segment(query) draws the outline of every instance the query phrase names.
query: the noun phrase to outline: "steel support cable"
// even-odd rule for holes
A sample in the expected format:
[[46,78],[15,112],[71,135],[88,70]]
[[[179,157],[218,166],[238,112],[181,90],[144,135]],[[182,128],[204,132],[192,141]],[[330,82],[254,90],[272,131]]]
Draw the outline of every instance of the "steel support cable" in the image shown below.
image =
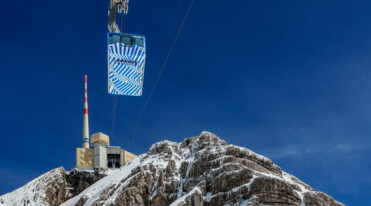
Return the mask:
[[[159,68],[158,70],[160,70],[159,65],[160,65],[162,59],[165,59],[165,55],[164,52],[168,41],[167,41],[172,35],[174,33],[176,32],[176,28],[174,29],[175,23],[177,18],[179,14],[184,0],[180,0],[178,5],[176,11],[169,28],[165,39],[164,40],[161,46],[160,52],[159,53],[159,57],[154,65],[156,65],[152,68]],[[155,69],[150,72],[147,72],[146,74],[146,78],[148,82],[148,84],[151,83],[150,85],[154,85],[152,80],[155,80],[155,76],[156,72],[154,72],[158,69]],[[146,99],[142,97],[139,105],[144,105]],[[137,117],[138,118],[140,113],[139,112]],[[150,89],[152,88],[151,86]]]
[[116,19],[116,24],[120,31],[120,26],[119,28],[121,20],[120,16],[121,14],[117,12]]
[[[114,135],[116,119],[117,105],[117,95],[114,95],[113,98],[113,102],[112,119],[112,129],[110,141],[113,142],[114,142]],[[122,33],[124,32],[125,26],[125,22],[126,18],[123,16],[127,16],[124,14],[120,14],[122,15],[121,18],[121,25]]]
[[122,15],[121,18],[121,23],[120,28],[122,28],[122,33],[124,33],[125,24],[126,16],[125,14],[120,14]]
[[176,36],[169,51],[158,75],[155,82],[147,99],[135,124],[131,132],[129,137],[131,137],[135,131],[139,123],[148,104],[155,89],[160,78],[165,67],[172,52],[178,38],[180,34],[186,20],[193,5],[194,1],[195,0],[192,0],[184,17],[180,27],[179,28]]
[[[166,56],[165,55],[164,52],[168,41],[165,40],[171,39],[170,38],[173,30],[175,31],[176,33],[175,29],[173,29],[176,21],[177,17],[180,12],[181,7],[184,0],[180,0],[178,5],[174,16],[168,31],[166,37],[161,46],[160,52],[159,53],[159,57],[155,64],[153,65],[156,65],[152,68],[160,68],[159,67],[160,64],[162,59],[166,59],[165,58],[161,58]],[[147,81],[149,80],[148,84],[151,83],[150,85],[153,85],[152,82],[155,83],[151,80],[156,80],[152,77],[155,77],[155,71],[156,69],[154,70],[153,70],[146,72],[146,76]],[[144,104],[145,100],[145,99],[142,98],[142,100],[140,103],[140,105]]]
[[115,123],[116,119],[116,115],[117,101],[117,97],[115,94],[113,98],[113,103],[112,118],[112,128],[111,137],[110,139],[111,143],[115,141],[113,141],[114,139]]

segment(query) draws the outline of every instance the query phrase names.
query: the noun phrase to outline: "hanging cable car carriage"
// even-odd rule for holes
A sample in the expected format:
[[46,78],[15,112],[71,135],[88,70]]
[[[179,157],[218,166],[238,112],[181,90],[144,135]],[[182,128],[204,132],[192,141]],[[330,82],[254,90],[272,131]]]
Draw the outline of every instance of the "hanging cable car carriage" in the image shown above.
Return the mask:
[[110,0],[108,27],[109,32],[108,35],[108,92],[111,94],[120,95],[141,96],[142,94],[143,79],[145,64],[146,52],[145,37],[140,35],[136,35],[124,33],[121,33],[119,26],[116,23],[116,15],[122,13],[127,14],[128,10],[128,4],[129,0]]
[[109,32],[108,35],[108,93],[118,95],[141,96],[142,94],[143,80],[145,64],[146,53],[145,36],[122,33]]

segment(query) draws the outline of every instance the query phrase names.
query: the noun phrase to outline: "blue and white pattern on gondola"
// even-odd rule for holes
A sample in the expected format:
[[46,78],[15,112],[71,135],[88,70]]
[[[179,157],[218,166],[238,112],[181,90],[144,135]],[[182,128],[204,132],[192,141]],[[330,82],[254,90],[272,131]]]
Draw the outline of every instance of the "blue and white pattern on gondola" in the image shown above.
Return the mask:
[[142,94],[143,79],[145,63],[145,48],[135,45],[131,46],[127,46],[122,43],[118,42],[119,43],[109,44],[108,47],[108,83],[109,81],[108,89],[110,94],[122,95],[137,96],[141,96]]

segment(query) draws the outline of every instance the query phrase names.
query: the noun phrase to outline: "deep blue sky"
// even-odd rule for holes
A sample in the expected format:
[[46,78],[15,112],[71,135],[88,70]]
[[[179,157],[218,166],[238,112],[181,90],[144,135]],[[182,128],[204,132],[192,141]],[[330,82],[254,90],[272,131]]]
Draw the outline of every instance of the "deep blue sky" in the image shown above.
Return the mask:
[[[148,46],[143,98],[118,96],[116,124],[114,140],[116,144],[136,154],[145,153],[152,144],[164,139],[179,141],[207,130],[217,134],[229,143],[245,147],[270,158],[284,170],[298,177],[316,189],[328,193],[336,199],[350,205],[365,205],[371,201],[371,103],[371,1],[314,0],[310,1],[226,1],[196,0],[173,52],[132,139],[128,141],[128,136],[160,70],[161,63],[190,0],[131,0],[125,31],[145,35]],[[113,97],[107,94],[107,82],[106,41],[108,0],[56,1],[21,1],[2,1],[0,16],[0,95],[0,135],[2,141],[0,145],[0,195],[9,192],[47,171],[63,165],[68,171],[75,166],[75,148],[82,145],[83,99],[83,75],[88,74],[90,127],[90,133],[101,132],[112,135],[112,107]]]

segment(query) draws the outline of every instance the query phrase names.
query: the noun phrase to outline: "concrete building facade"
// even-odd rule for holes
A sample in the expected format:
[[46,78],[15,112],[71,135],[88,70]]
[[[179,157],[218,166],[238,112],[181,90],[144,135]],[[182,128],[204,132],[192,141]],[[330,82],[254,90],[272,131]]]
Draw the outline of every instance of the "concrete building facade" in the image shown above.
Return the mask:
[[137,157],[137,156],[125,150],[118,146],[109,146],[109,137],[101,132],[91,135],[91,142],[92,148],[76,148],[76,168],[85,169],[99,168],[108,169],[118,169],[126,163],[132,160]]

